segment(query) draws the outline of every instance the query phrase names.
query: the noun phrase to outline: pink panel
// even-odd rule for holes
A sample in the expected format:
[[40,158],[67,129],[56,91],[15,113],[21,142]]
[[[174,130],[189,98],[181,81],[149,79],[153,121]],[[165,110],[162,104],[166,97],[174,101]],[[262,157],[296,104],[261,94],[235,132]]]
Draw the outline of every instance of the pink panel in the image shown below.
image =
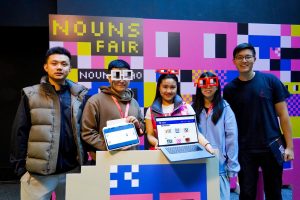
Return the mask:
[[294,48],[300,48],[300,37],[291,37],[291,47]]
[[291,25],[281,25],[281,36],[290,36],[291,34]]
[[300,71],[300,59],[291,59],[291,71]]
[[275,49],[271,48],[270,49],[270,59],[280,59],[280,48],[273,48]]
[[141,200],[153,200],[153,195],[151,194],[130,194],[126,195],[112,195],[110,196],[110,200],[134,200],[132,199]]
[[[209,67],[211,70],[219,69],[236,70],[230,59],[224,58],[212,58],[214,59],[204,58],[204,44],[203,39],[205,33],[223,34],[227,34],[227,56],[230,57],[237,43],[237,23],[213,22],[187,21],[171,20],[164,20],[144,19],[144,69],[159,69],[165,66],[171,66],[177,69],[201,69]],[[155,52],[155,32],[180,32],[180,58],[166,58],[156,57]]]
[[104,56],[91,56],[91,65],[92,69],[104,69]]
[[130,61],[130,56],[118,56],[118,59],[121,59],[125,61],[130,64],[131,62],[130,63],[131,59]]
[[77,42],[64,42],[64,47],[70,51],[71,55],[77,55]]
[[142,137],[139,137],[140,143],[140,145],[144,145],[144,136],[140,136]]
[[201,198],[200,194],[202,193],[199,192],[180,192],[176,193],[160,193],[160,200],[178,200],[187,199],[200,200]]

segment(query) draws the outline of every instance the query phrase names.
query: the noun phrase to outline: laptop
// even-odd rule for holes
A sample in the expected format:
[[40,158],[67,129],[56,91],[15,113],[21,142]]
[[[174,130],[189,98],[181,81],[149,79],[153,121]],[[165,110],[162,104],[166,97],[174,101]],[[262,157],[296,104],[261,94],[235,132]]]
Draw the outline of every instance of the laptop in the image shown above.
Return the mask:
[[111,151],[123,148],[123,147],[134,146],[139,144],[139,139],[134,124],[130,123],[125,123],[127,124],[121,124],[113,126],[105,127],[102,129],[106,145],[108,151]]
[[158,141],[158,145],[163,153],[167,157],[169,161],[173,162],[180,161],[197,159],[214,157],[215,156],[206,151],[204,147],[201,146],[198,141],[198,129],[195,115],[185,115],[183,116],[179,116],[157,117],[155,118],[157,129]]

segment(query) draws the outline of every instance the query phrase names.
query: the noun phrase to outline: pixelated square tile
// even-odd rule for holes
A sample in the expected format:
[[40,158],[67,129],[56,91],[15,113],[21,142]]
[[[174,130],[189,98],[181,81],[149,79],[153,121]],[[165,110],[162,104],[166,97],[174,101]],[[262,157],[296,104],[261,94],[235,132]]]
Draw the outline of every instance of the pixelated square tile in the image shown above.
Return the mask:
[[180,82],[190,82],[194,81],[192,79],[192,70],[180,70]]
[[91,59],[91,67],[94,69],[104,69],[104,57],[102,56],[93,56],[92,54]]
[[78,64],[78,68],[83,69],[91,69],[91,56],[78,56],[77,59]]
[[58,47],[64,47],[64,42],[58,41],[50,41],[49,44],[49,48]]
[[280,39],[280,44],[281,48],[290,48],[292,43],[291,42],[291,36],[281,36]]
[[248,35],[248,23],[238,23],[237,25],[238,29],[237,30],[239,35]]
[[145,89],[144,98],[144,107],[150,107],[152,104],[154,100],[156,91],[156,83],[154,82],[144,82],[144,91]]
[[91,42],[78,42],[77,45],[77,55],[80,56],[91,56]]
[[291,72],[289,71],[280,71],[280,80],[283,82],[291,82]]
[[70,51],[71,55],[77,55],[77,42],[64,42],[64,47]]
[[281,59],[280,62],[280,70],[287,71],[291,70],[291,60],[289,59]]
[[155,70],[144,70],[144,82],[156,82],[156,74]]
[[196,93],[196,87],[195,87],[193,82],[181,82],[180,85],[181,94],[190,94],[192,95]]
[[134,69],[143,69],[144,67],[144,57],[142,56],[132,56],[131,59],[131,68]]

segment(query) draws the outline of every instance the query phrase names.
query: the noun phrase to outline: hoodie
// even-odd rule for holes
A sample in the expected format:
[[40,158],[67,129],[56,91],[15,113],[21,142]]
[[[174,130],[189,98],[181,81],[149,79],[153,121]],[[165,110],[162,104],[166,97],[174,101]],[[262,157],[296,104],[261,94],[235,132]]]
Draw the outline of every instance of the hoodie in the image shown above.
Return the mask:
[[[111,87],[103,86],[100,89],[100,93],[96,94],[89,98],[85,106],[82,117],[82,124],[81,133],[82,139],[96,150],[107,150],[102,130],[106,125],[107,120],[113,120],[122,118],[119,110],[112,97],[115,97],[124,113],[127,103],[129,103],[129,109],[128,116],[135,116],[139,120],[141,129],[144,130],[144,119],[141,110],[137,101],[133,98],[134,96],[133,92],[129,89],[126,89],[122,96],[111,89]],[[137,149],[137,147],[135,146],[129,149]],[[93,160],[95,158],[92,153]]]

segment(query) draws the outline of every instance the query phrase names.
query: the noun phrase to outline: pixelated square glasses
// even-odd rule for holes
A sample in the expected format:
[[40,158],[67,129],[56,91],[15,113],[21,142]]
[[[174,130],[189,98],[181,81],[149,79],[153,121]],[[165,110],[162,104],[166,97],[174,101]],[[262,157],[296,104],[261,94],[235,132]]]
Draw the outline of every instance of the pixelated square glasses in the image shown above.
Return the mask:
[[218,78],[216,77],[206,77],[204,78],[199,78],[197,82],[194,85],[198,87],[199,88],[205,88],[209,86],[218,86]]
[[106,76],[111,78],[111,80],[133,80],[133,70],[111,70],[111,73],[106,75]]
[[174,69],[160,69],[155,71],[158,72],[160,74],[171,74],[178,75],[179,73],[179,71]]

